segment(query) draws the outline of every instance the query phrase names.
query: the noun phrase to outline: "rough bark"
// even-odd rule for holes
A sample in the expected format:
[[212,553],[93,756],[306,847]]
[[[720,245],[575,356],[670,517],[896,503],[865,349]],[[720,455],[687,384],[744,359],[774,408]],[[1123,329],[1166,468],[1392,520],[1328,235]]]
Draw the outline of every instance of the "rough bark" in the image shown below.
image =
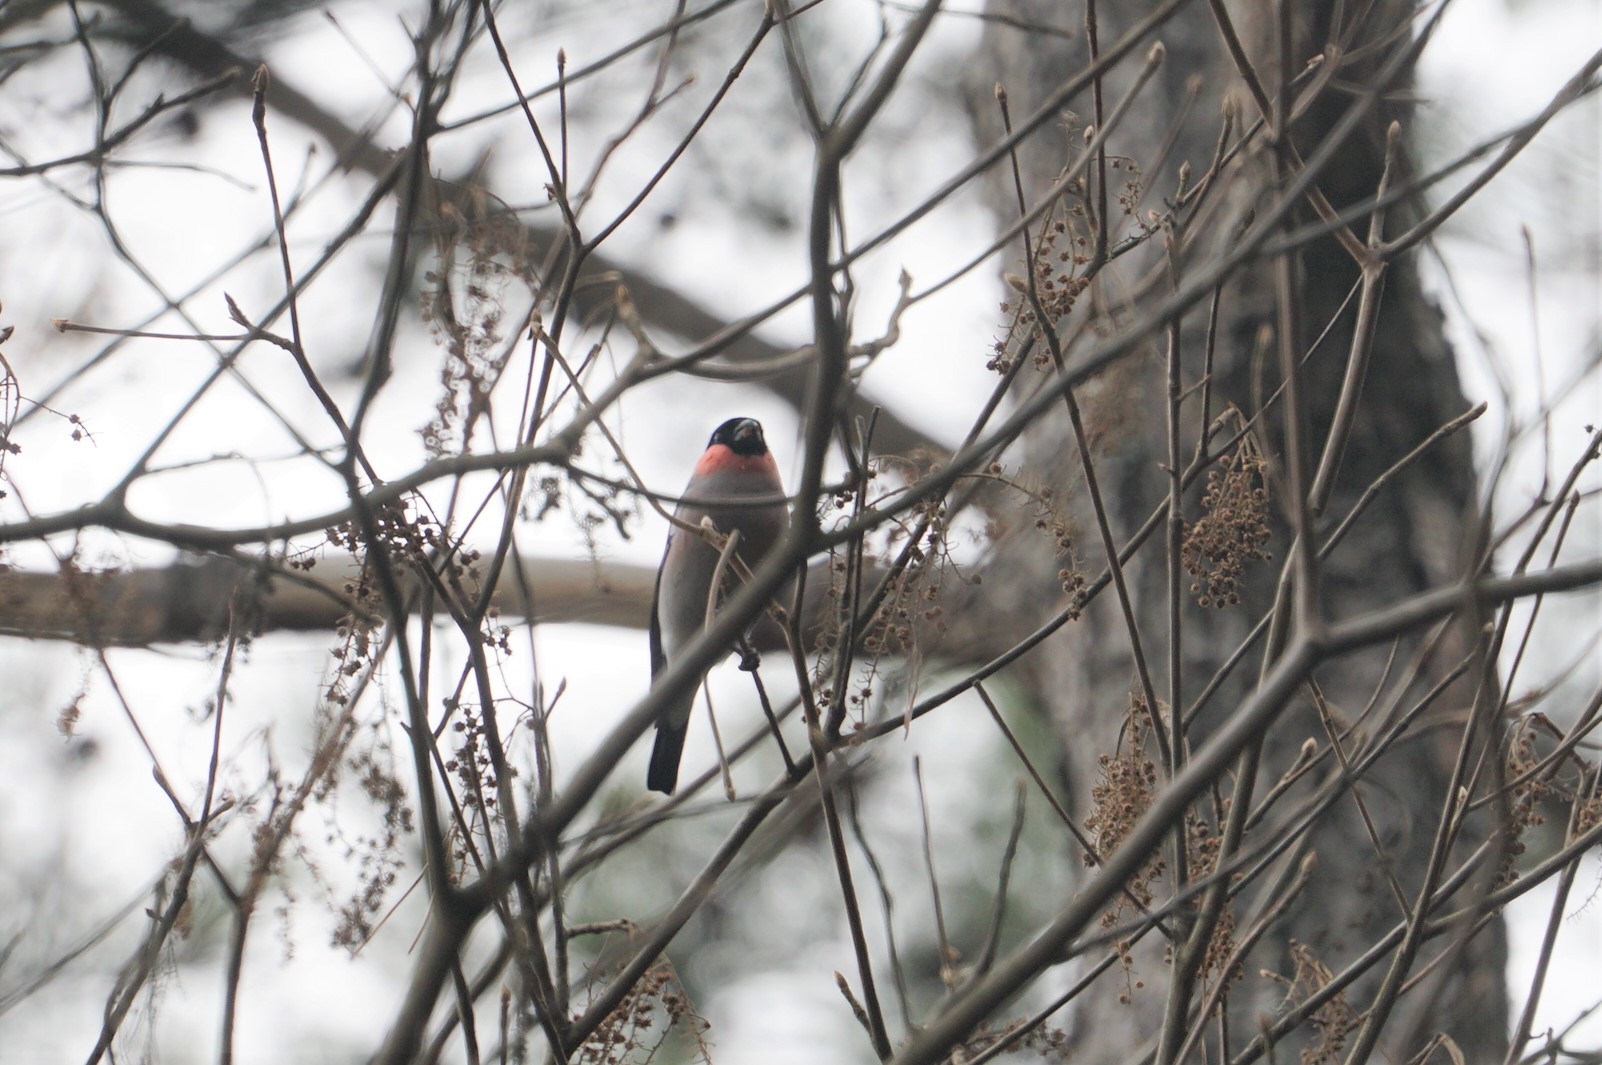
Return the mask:
[[[1322,570],[1325,617],[1342,618],[1460,574],[1476,522],[1470,442],[1461,434],[1436,448],[1391,484]],[[1326,515],[1337,520],[1376,476],[1466,407],[1439,313],[1420,286],[1411,259],[1389,270],[1358,420]],[[1287,985],[1259,978],[1263,969],[1291,978],[1293,939],[1335,971],[1403,918],[1353,802],[1347,797],[1324,820],[1312,838],[1319,865],[1310,884],[1249,957],[1229,1005],[1233,1053],[1287,1002]],[[1195,182],[1212,160],[1223,98],[1230,95],[1246,123],[1257,117],[1206,3],[1191,3],[1156,33],[1168,52],[1158,79],[1113,137],[1112,152],[1146,163],[1174,130],[1192,83],[1201,89],[1162,170],[1143,174],[1148,203],[1173,194],[1179,165],[1188,162]],[[1116,748],[1135,676],[1128,633],[1111,593],[1027,662],[1040,706],[1059,725],[1061,770],[1083,816],[1101,755]],[[1093,431],[1093,456],[1116,536],[1127,539],[1167,494],[1164,377],[1160,342],[1150,356],[1116,368],[1079,394]],[[987,143],[999,134],[992,84],[1003,83],[1018,116],[1088,63],[1082,9],[1042,0],[992,0],[989,10],[1007,18],[987,23],[970,98],[980,136]],[[1439,816],[1456,740],[1421,729],[1395,747],[1361,788],[1404,894],[1416,892]],[[1275,292],[1271,263],[1240,270],[1223,291],[1216,357],[1215,415],[1229,402],[1251,415],[1280,382],[1274,367]],[[1347,56],[1374,46],[1337,75],[1345,90],[1323,93],[1293,126],[1296,143],[1307,158],[1388,56],[1411,11],[1405,5],[1383,2],[1343,27],[1329,27],[1330,5],[1296,5],[1298,66],[1338,38]],[[1333,329],[1306,367],[1312,440],[1323,441],[1351,342],[1353,312],[1336,313],[1359,276],[1352,260],[1332,238],[1308,246],[1300,257],[1301,351],[1334,319]],[[1237,608],[1207,611],[1185,598],[1182,671],[1188,704],[1273,601],[1275,571],[1287,548],[1281,422],[1276,413],[1259,433],[1276,471],[1274,564],[1257,566]],[[1154,935],[1134,955],[1136,977],[1146,985],[1122,1005],[1123,981],[1105,978],[1075,1016],[1074,1062],[1127,1062],[1156,1043],[1169,968]],[[1470,1061],[1498,1060],[1505,1045],[1504,936],[1492,927],[1460,956],[1423,1030],[1448,1032]],[[1092,573],[1103,563],[1065,415],[1038,425],[1027,442],[1031,461],[1074,502],[1077,548]],[[1319,184],[1337,208],[1374,196],[1388,125],[1401,109],[1382,103],[1347,141]],[[1159,694],[1166,698],[1167,581],[1161,543],[1139,554],[1129,573],[1134,605]],[[1348,657],[1317,675],[1326,698],[1349,721],[1382,689],[1395,696],[1397,670],[1385,681],[1387,652]],[[1008,593],[997,592],[1004,574],[985,574],[989,591],[1029,603],[1061,566],[1029,528],[1001,547],[1018,564]],[[1271,787],[1308,737],[1324,742],[1324,731],[1306,700],[1267,736],[1257,795]],[[1123,301],[1155,259],[1136,255],[1112,264],[1075,313],[1138,315],[1142,308]],[[1271,200],[1274,169],[1261,149],[1232,169],[1219,214],[1227,219]],[[1085,142],[1064,136],[1060,124],[1035,136],[1022,156],[1032,194],[1039,196]],[[1278,80],[1269,43],[1275,5],[1253,0],[1232,5],[1233,19],[1271,94]],[[1262,656],[1260,643],[1213,700],[1190,737],[1197,744],[1252,685]],[[1102,3],[1099,14],[1103,49],[1157,5]],[[1206,307],[1184,319],[1184,383],[1200,378]],[[1405,705],[1470,646],[1460,638],[1412,678]],[[990,186],[999,219],[1016,220],[1018,203],[1008,180]],[[1125,63],[1106,80],[1107,108],[1125,92],[1135,65]],[[1359,1011],[1367,1005],[1383,968],[1348,994]],[[1406,1001],[1386,1030],[1389,1039],[1412,1026]],[[1408,1060],[1420,1047],[1382,1044],[1391,1061]],[[1074,29],[1074,38],[1019,29],[1029,24]],[[1194,404],[1186,410],[1187,460],[1197,431]],[[1089,97],[1072,104],[1080,126],[1092,122]],[[1405,665],[1419,648],[1416,639],[1396,648],[1396,663]],[[1467,692],[1443,699],[1443,713],[1463,710]],[[1294,1060],[1304,1040],[1277,1047],[1278,1060]],[[1266,331],[1268,358],[1253,366]],[[1187,518],[1196,518],[1196,489],[1191,490]]]

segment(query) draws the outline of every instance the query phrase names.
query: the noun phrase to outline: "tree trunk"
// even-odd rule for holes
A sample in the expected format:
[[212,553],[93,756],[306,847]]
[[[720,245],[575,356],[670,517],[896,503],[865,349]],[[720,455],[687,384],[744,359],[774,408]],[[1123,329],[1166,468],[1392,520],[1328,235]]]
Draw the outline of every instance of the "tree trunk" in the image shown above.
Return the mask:
[[[1406,917],[1390,879],[1413,906],[1442,808],[1459,732],[1415,724],[1357,787],[1390,865],[1387,871],[1350,795],[1342,796],[1311,835],[1318,866],[1307,886],[1247,958],[1229,1001],[1229,1046],[1225,1061],[1304,992],[1312,959],[1336,972]],[[1341,618],[1452,579],[1472,560],[1475,498],[1470,441],[1460,433],[1437,444],[1384,489],[1321,569],[1323,617]],[[1320,529],[1320,542],[1380,473],[1466,408],[1438,311],[1420,287],[1411,258],[1388,269],[1358,416]],[[1233,139],[1259,117],[1208,5],[1192,2],[1157,31],[1167,59],[1108,143],[1120,166],[1108,175],[1111,223],[1131,228],[1117,201],[1131,159],[1140,164],[1145,210],[1173,200],[1182,163],[1193,187],[1212,163],[1225,96],[1237,111]],[[1059,726],[1061,768],[1082,819],[1103,757],[1128,740],[1125,709],[1137,684],[1129,633],[1111,588],[1049,646],[1026,660],[1040,705]],[[1162,336],[1079,391],[1114,540],[1124,543],[1168,494],[1164,352]],[[1004,86],[1015,121],[1088,64],[1083,16],[1049,0],[992,0],[976,70],[970,104],[983,143],[1000,136],[993,84]],[[1492,926],[1454,959],[1426,1021],[1411,1011],[1427,1007],[1404,997],[1379,1044],[1392,1061],[1408,1061],[1421,1045],[1394,1045],[1409,1030],[1448,1033],[1470,1061],[1499,1060],[1506,1042],[1505,936]],[[1332,39],[1342,43],[1336,90],[1325,87],[1292,127],[1302,159],[1308,159],[1409,34],[1410,6],[1384,1],[1332,28],[1330,5],[1294,5],[1295,74]],[[1217,610],[1183,598],[1182,705],[1189,705],[1274,601],[1276,573],[1289,548],[1283,420],[1276,403],[1255,434],[1270,463],[1274,562],[1249,565],[1239,605]],[[1319,459],[1352,344],[1355,301],[1341,310],[1360,273],[1336,239],[1307,244],[1299,257],[1299,353],[1330,328],[1303,370],[1311,464]],[[1210,417],[1230,403],[1251,417],[1277,388],[1275,263],[1264,258],[1238,269],[1221,293]],[[1133,978],[1104,977],[1071,1023],[1074,1062],[1127,1062],[1156,1045],[1169,982],[1162,940],[1153,934],[1132,953]],[[1354,721],[1375,696],[1405,708],[1470,651],[1470,638],[1458,636],[1410,673],[1421,639],[1390,648],[1344,658],[1316,674],[1337,725]],[[1075,549],[1090,574],[1105,563],[1067,416],[1039,422],[1027,442],[1031,463],[1071,502]],[[1236,219],[1272,204],[1276,169],[1264,135],[1223,176],[1209,236],[1196,239],[1179,272],[1226,247]],[[1168,700],[1168,576],[1160,531],[1128,567],[1132,604],[1158,697]],[[1400,109],[1383,102],[1369,113],[1317,182],[1336,208],[1373,198],[1380,177],[1387,127]],[[1104,270],[1058,331],[1069,336],[1088,313],[1113,328],[1141,315],[1140,278],[1161,265],[1161,237]],[[1072,102],[1073,118],[1044,126],[1021,152],[1031,203],[1083,151],[1095,111],[1088,94]],[[1325,729],[1305,696],[1267,735],[1254,802],[1276,783],[1309,738],[1327,744]],[[1270,98],[1281,80],[1273,55],[1275,4],[1247,0],[1230,6],[1234,24]],[[1019,565],[1017,592],[1054,586],[1062,565],[1032,528],[1015,531],[1001,549]],[[1187,738],[1196,747],[1252,686],[1264,654],[1261,640],[1210,701]],[[1184,386],[1202,378],[1207,311],[1205,302],[1186,316],[1180,336]],[[1156,5],[1100,4],[1100,45],[1104,52]],[[1129,89],[1144,43],[1105,80],[1106,113]],[[1017,197],[1004,163],[990,197],[1003,224],[1018,219]],[[1312,787],[1315,774],[1291,790],[1251,835],[1269,832]],[[1386,964],[1347,991],[1349,1005],[1366,1010]],[[1200,428],[1194,394],[1182,415],[1186,462]],[[1425,720],[1461,712],[1471,693],[1448,692]],[[1314,1032],[1278,1045],[1275,1060],[1292,1061],[1310,1045]],[[1249,887],[1231,906],[1236,919],[1248,918],[1255,892]],[[1198,517],[1200,485],[1186,493],[1186,520]],[[1145,171],[1170,136],[1174,145],[1159,170]],[[1396,206],[1388,230],[1400,233],[1410,213]],[[1024,31],[1020,26],[1051,26],[1073,34]],[[1155,899],[1165,902],[1173,888],[1159,879]],[[1361,241],[1368,229],[1366,216],[1352,225]],[[1297,86],[1303,99],[1321,71]],[[1315,220],[1304,200],[1295,218]],[[1290,993],[1300,967],[1304,988]]]

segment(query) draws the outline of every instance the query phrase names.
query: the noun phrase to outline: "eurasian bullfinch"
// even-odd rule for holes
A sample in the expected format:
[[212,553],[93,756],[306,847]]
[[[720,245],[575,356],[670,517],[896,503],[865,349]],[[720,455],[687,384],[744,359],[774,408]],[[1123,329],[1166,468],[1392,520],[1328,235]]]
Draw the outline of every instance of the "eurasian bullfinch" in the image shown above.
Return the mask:
[[[733,418],[718,426],[692,474],[676,514],[678,520],[697,529],[707,517],[721,535],[739,531],[734,552],[747,568],[755,568],[783,534],[788,520],[778,468],[767,447],[760,423],[750,418]],[[704,535],[676,525],[670,531],[654,591],[649,633],[653,682],[704,627],[720,552]],[[696,687],[689,687],[683,696],[665,707],[657,719],[655,740],[647,780],[648,788],[668,795],[674,791]],[[720,598],[726,598],[738,579],[732,562],[725,566]]]

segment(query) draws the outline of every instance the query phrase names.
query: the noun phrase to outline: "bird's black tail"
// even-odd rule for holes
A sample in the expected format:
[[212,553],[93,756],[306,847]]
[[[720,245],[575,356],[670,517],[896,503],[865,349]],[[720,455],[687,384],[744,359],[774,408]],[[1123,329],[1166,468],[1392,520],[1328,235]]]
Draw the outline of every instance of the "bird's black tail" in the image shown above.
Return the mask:
[[675,790],[678,772],[687,733],[687,725],[675,726],[666,722],[660,722],[657,726],[655,740],[650,762],[647,780],[648,789],[671,795]]

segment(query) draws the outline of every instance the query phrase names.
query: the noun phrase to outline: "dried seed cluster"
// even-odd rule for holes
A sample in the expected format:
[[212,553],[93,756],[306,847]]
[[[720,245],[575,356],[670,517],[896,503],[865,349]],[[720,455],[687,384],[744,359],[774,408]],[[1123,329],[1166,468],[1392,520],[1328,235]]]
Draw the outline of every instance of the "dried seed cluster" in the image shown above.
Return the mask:
[[[1347,1038],[1360,1022],[1360,1016],[1343,993],[1338,993],[1311,1015],[1309,1021],[1317,1037],[1300,1052],[1300,1065],[1333,1065],[1341,1060],[1340,1055]],[[1289,946],[1294,965],[1294,973],[1290,981],[1271,973],[1264,973],[1287,985],[1287,998],[1290,1005],[1305,1002],[1329,984],[1333,977],[1332,971],[1304,944],[1292,938]]]
[[[1081,568],[1075,549],[1075,530],[1072,522],[1060,505],[1056,489],[1024,470],[1010,471],[999,462],[993,462],[985,469],[985,476],[993,478],[1023,496],[1034,509],[1033,527],[1050,542],[1053,555],[1065,564],[1056,573],[1062,590],[1070,599],[1070,617],[1076,621],[1087,597],[1088,579]],[[1005,531],[1004,521],[993,515],[987,529],[987,534],[992,541],[999,540]]]
[[[1072,1061],[1073,1043],[1069,1034],[1064,1029],[1041,1023],[1024,1033],[1010,1049],[1008,1053],[1027,1053],[1047,1062],[1067,1063]],[[1026,1022],[1015,1020],[998,1026],[983,1024],[947,1059],[952,1062],[961,1062],[973,1059],[1014,1034]]]
[[433,418],[421,432],[431,458],[458,452],[467,446],[476,421],[487,412],[490,397],[514,349],[503,336],[505,291],[510,280],[519,280],[532,291],[537,281],[527,262],[525,232],[512,213],[492,202],[481,188],[466,188],[460,201],[439,204],[435,234],[436,265],[425,274],[420,300],[422,315],[445,352],[440,374],[441,392]]
[[1035,522],[1035,528],[1051,540],[1056,557],[1067,563],[1058,570],[1057,576],[1061,589],[1071,600],[1071,618],[1077,621],[1088,596],[1088,579],[1080,567],[1074,547],[1074,531],[1070,522],[1057,507],[1055,493],[1050,485],[1042,485],[1036,495],[1038,510]]
[[[873,565],[866,567],[859,587],[852,587],[852,566],[844,548],[831,557],[828,596],[833,605],[826,613],[815,643],[820,651],[816,674],[818,705],[833,708],[840,697],[832,684],[846,606],[860,614],[869,596],[884,590],[871,616],[855,637],[858,655],[843,705],[861,725],[875,691],[881,657],[909,653],[915,646],[920,632],[944,633],[945,625],[941,593],[946,579],[962,579],[950,557],[947,503],[942,497],[932,497],[915,504],[902,519],[890,525],[883,540],[863,548],[864,560],[872,559]],[[890,465],[896,465],[908,488],[917,483],[921,470],[910,461],[882,456],[868,463],[867,483],[876,482]],[[826,508],[852,516],[866,487],[845,486],[826,501]]]
[[[622,1002],[596,1028],[580,1048],[574,1060],[582,1065],[621,1065],[654,1060],[672,1031],[680,1029],[694,1044],[693,1060],[710,1064],[710,1052],[704,1038],[708,1026],[684,994],[671,964],[658,961],[634,984]],[[665,1024],[658,1024],[658,1010],[665,1016]]]
[[[1228,982],[1239,982],[1245,972],[1240,961],[1225,969],[1235,948],[1235,921],[1233,912],[1226,900],[1207,944],[1200,973],[1204,979],[1222,979]],[[1211,876],[1217,867],[1222,841],[1213,832],[1209,822],[1192,809],[1186,813],[1186,831],[1187,871],[1192,882],[1203,880]],[[1222,802],[1218,813],[1221,818],[1227,815],[1230,801],[1226,798]],[[1226,997],[1220,995],[1216,1009],[1224,1009]],[[1198,895],[1193,904],[1198,910],[1203,902],[1203,897]]]
[[1239,593],[1247,562],[1272,558],[1266,547],[1270,537],[1266,463],[1249,433],[1208,475],[1208,485],[1202,501],[1203,516],[1187,528],[1182,547],[1182,563],[1194,579],[1189,589],[1201,606],[1220,608],[1240,603]]
[[1529,774],[1528,778],[1514,785],[1511,789],[1505,845],[1496,883],[1498,887],[1509,885],[1518,878],[1518,861],[1527,849],[1524,837],[1529,830],[1543,823],[1545,819],[1540,810],[1540,803],[1551,794],[1552,789],[1546,778],[1532,772],[1540,762],[1535,746],[1535,730],[1530,718],[1523,718],[1510,732],[1504,754],[1504,770],[1508,780],[1517,781]]
[[[1067,217],[1050,220],[1036,242],[1034,251],[1026,267],[1033,282],[1034,292],[1047,329],[1067,317],[1089,285],[1089,279],[1075,272],[1089,261],[1090,238],[1080,222],[1087,215],[1081,203],[1067,208]],[[987,368],[1000,373],[1011,370],[1015,356],[1012,350],[1020,337],[1038,337],[1042,322],[1029,295],[1030,279],[1008,275],[1005,281],[1015,294],[1001,303],[1001,313],[1012,316],[1006,334],[995,341]],[[1042,368],[1049,366],[1048,350],[1040,344],[1035,353],[1036,365]]]
[[[1125,716],[1125,741],[1117,752],[1100,755],[1098,773],[1101,781],[1092,787],[1092,810],[1084,823],[1099,854],[1105,857],[1116,849],[1151,805],[1157,787],[1157,766],[1146,748],[1150,733],[1149,712],[1143,695],[1135,691],[1130,697]],[[1144,907],[1153,899],[1151,885],[1164,869],[1164,859],[1154,854],[1139,873],[1126,884],[1129,894]],[[1102,923],[1105,928],[1115,925],[1130,901],[1122,894],[1113,908],[1103,915]],[[1095,865],[1095,856],[1087,853],[1084,858],[1087,865]]]
[[1588,783],[1582,781],[1581,796],[1574,819],[1576,835],[1582,835],[1590,831],[1602,822],[1602,791],[1597,788],[1598,781],[1596,772],[1590,772]]

